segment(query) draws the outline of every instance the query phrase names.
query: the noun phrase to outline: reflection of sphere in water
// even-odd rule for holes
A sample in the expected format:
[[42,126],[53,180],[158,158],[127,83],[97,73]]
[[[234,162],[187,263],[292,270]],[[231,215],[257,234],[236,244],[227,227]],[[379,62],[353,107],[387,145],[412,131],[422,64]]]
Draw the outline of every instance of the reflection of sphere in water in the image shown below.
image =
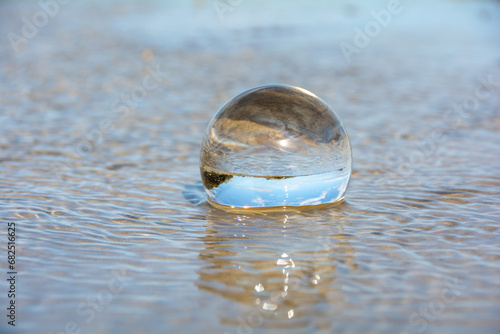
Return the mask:
[[230,207],[278,207],[315,205],[338,202],[343,199],[351,174],[351,148],[347,134],[338,117],[328,105],[312,93],[297,87],[281,85],[268,85],[254,88],[234,97],[221,108],[209,125],[203,141],[200,156],[200,167],[204,186],[210,202]]

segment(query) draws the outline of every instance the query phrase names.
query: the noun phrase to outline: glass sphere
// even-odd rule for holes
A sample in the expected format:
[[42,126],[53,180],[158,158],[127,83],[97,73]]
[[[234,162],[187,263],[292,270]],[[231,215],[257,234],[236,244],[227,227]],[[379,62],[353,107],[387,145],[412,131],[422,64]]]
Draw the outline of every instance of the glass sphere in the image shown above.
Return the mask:
[[329,106],[314,94],[302,88],[284,85],[267,85],[254,88],[235,96],[222,107],[210,122],[203,140],[200,155],[200,167],[202,179],[209,202],[229,208],[254,208],[297,207],[339,202],[343,199],[350,179],[352,159],[350,141],[341,121]]

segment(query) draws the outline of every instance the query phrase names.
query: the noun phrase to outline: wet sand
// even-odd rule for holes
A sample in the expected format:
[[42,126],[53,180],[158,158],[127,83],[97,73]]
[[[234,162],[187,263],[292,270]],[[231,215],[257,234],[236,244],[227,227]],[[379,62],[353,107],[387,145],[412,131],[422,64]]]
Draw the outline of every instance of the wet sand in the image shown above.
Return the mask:
[[[0,51],[0,221],[16,223],[17,316],[15,331],[2,316],[0,333],[42,333],[79,331],[83,333],[422,333],[497,333],[500,327],[500,253],[499,248],[500,144],[500,5],[498,1],[402,1],[398,8],[388,8],[388,1],[288,2],[243,1],[215,9],[211,1],[188,2],[74,1],[44,11],[37,2],[0,2],[0,31],[4,31]],[[265,213],[220,211],[206,202],[199,172],[199,149],[207,124],[220,107],[233,96],[255,86],[276,83],[300,86],[316,94],[335,110],[349,134],[353,152],[353,176],[342,205],[301,211]],[[7,308],[7,280],[0,282],[3,307]]]

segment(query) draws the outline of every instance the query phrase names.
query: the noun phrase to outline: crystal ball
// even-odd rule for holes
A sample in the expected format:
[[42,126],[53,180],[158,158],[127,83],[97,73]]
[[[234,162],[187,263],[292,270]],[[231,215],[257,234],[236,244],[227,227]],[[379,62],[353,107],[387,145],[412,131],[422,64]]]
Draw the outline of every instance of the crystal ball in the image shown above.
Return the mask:
[[327,104],[314,94],[302,88],[284,85],[265,85],[248,90],[232,98],[215,114],[208,127],[202,143],[200,155],[200,168],[202,180],[209,202],[217,207],[228,208],[261,208],[300,207],[339,202],[343,200],[351,175],[352,156],[350,142],[346,131],[337,115]]

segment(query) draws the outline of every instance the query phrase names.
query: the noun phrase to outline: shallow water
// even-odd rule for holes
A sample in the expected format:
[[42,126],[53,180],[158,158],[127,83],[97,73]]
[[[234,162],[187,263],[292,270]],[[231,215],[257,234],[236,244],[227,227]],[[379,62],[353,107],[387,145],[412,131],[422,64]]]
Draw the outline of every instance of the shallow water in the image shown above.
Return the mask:
[[[356,27],[363,27],[374,18],[369,13],[387,8],[387,2],[282,2],[244,1],[220,19],[210,1],[186,2],[69,2],[15,53],[5,32],[0,49],[0,150],[1,221],[16,223],[17,316],[15,332],[2,314],[0,332],[37,333],[63,332],[100,333],[259,333],[263,332],[430,333],[497,333],[500,327],[500,232],[499,228],[500,180],[500,98],[500,4],[496,1],[452,1],[402,2],[403,10],[347,62],[339,47],[340,42],[353,43]],[[353,175],[343,204],[312,210],[268,213],[226,212],[210,207],[204,195],[198,168],[199,145],[211,116],[231,97],[251,87],[271,83],[284,83],[302,87],[318,95],[336,111],[350,135],[353,154]],[[0,5],[0,31],[22,34],[23,16],[31,17],[41,9],[37,2],[4,1]],[[2,308],[7,307],[7,281],[0,283]]]

